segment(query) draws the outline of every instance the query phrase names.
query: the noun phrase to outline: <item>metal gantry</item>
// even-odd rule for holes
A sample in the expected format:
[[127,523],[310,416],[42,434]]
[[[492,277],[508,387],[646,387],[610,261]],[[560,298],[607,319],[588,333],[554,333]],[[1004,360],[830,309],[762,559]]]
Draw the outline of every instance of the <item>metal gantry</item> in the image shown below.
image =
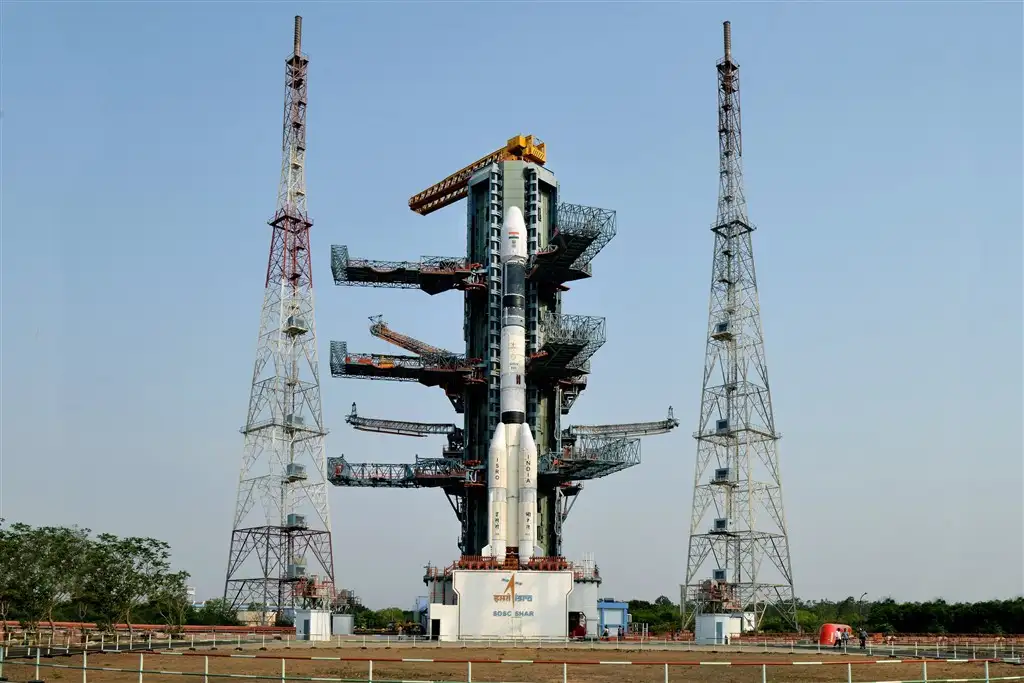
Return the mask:
[[[248,414],[243,428],[244,444],[224,595],[234,607],[243,609],[254,603],[276,608],[289,608],[307,600],[310,585],[318,585],[317,592],[333,590],[334,572],[327,490],[323,418],[321,404],[310,253],[311,220],[307,214],[305,180],[307,83],[308,57],[301,52],[301,17],[295,17],[293,52],[286,58],[282,169],[276,212],[270,222],[272,236]],[[310,572],[317,580],[306,580]]]
[[419,261],[374,261],[352,258],[345,246],[332,246],[332,271],[338,285],[421,289],[431,295],[456,289],[463,293],[465,352],[456,354],[396,332],[375,317],[370,333],[417,355],[360,354],[350,352],[346,342],[331,342],[332,376],[414,382],[442,388],[457,413],[464,415],[461,425],[415,423],[349,415],[354,428],[409,436],[442,435],[449,437],[441,458],[418,458],[411,464],[354,464],[341,457],[328,459],[330,483],[350,487],[442,488],[461,525],[458,544],[464,559],[479,556],[488,539],[486,478],[488,447],[500,415],[500,346],[502,270],[499,264],[502,220],[507,207],[516,206],[524,213],[527,231],[528,273],[526,286],[527,418],[538,446],[538,543],[547,559],[562,555],[562,525],[584,481],[605,476],[640,463],[640,435],[665,432],[679,424],[674,421],[650,431],[613,428],[568,434],[561,422],[587,384],[591,358],[606,341],[605,318],[563,314],[562,297],[566,283],[592,277],[592,261],[617,233],[615,211],[560,202],[557,178],[546,166],[546,146],[532,136],[514,136],[502,147],[409,199],[412,211],[423,215],[465,199],[467,204],[466,257],[425,257]]
[[717,217],[713,227],[714,253],[701,412],[696,438],[698,442],[687,565],[682,604],[684,629],[694,613],[754,612],[756,629],[768,608],[772,608],[797,628],[794,590],[777,447],[779,437],[773,415],[755,273],[752,232],[743,191],[738,64],[732,59],[730,23],[724,22],[724,58],[717,64],[720,154],[720,183]]

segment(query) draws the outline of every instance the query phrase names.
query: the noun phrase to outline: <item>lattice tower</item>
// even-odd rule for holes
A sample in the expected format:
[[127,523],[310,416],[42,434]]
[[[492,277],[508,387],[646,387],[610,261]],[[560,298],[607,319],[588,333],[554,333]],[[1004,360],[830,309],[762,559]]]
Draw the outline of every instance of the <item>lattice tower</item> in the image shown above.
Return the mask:
[[301,17],[295,17],[294,50],[286,59],[282,171],[276,211],[270,222],[272,235],[248,414],[243,432],[245,439],[224,596],[236,607],[243,608],[254,602],[283,608],[294,607],[301,594],[299,585],[310,572],[333,590],[334,575],[325,465],[324,430],[319,379],[310,248],[311,221],[307,214],[305,178],[307,83],[308,57],[301,52]]
[[686,576],[682,599],[683,627],[687,627],[692,613],[754,612],[756,629],[769,606],[797,627],[789,546],[784,512],[777,443],[780,437],[773,417],[755,272],[752,232],[743,191],[738,64],[732,60],[730,23],[724,22],[724,58],[717,64],[720,154],[720,187],[714,232],[714,252],[709,321],[699,426],[694,436],[698,441]]

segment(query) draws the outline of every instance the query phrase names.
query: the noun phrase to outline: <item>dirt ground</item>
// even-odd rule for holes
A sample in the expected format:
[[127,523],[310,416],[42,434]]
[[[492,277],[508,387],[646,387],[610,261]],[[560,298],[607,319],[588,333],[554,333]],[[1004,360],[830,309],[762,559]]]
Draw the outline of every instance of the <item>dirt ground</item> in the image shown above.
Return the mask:
[[[846,661],[859,661],[868,658],[815,653],[777,654],[701,651],[597,648],[528,647],[370,647],[351,646],[342,648],[273,648],[267,651],[199,650],[185,654],[151,653],[143,654],[143,683],[182,683],[181,673],[191,674],[185,680],[200,681],[207,657],[211,683],[228,683],[227,674],[257,676],[280,682],[283,659],[286,677],[365,681],[369,678],[370,661],[338,661],[310,660],[311,656],[373,659],[373,681],[466,681],[469,668],[465,663],[390,662],[385,659],[428,658],[451,660],[474,660],[471,672],[473,682],[557,683],[563,680],[563,664],[502,664],[485,662],[501,659],[567,661],[567,680],[576,683],[662,683],[666,680],[663,663],[669,662],[669,682],[732,683],[761,683],[761,663],[768,663],[767,681],[843,683],[847,676]],[[123,671],[88,670],[86,679],[91,683],[138,683],[139,653],[106,653],[89,655],[88,666],[129,670]],[[901,664],[855,664],[852,668],[852,681],[922,681],[921,662]],[[82,681],[81,656],[42,658],[42,664],[70,666],[66,668],[41,667],[39,678],[46,682],[75,683]],[[928,663],[928,680],[951,679],[984,679],[982,663]],[[4,674],[13,682],[26,682],[35,678],[34,664],[22,660],[5,662]],[[990,664],[990,676],[1024,676],[1024,667],[1005,664]],[[757,663],[749,666],[683,666],[672,662],[696,662],[722,661]],[[576,662],[615,661],[650,662],[647,666],[572,664]],[[793,661],[837,662],[830,665],[781,665]],[[242,653],[255,658],[228,657]]]

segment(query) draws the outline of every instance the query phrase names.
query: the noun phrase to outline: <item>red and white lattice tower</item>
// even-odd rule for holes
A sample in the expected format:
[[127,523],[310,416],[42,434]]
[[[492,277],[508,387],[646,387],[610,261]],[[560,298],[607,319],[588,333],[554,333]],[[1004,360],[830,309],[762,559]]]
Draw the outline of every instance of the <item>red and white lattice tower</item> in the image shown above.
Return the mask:
[[325,442],[314,318],[314,303],[310,247],[311,221],[307,214],[304,170],[305,160],[308,57],[301,52],[301,16],[295,17],[294,48],[286,62],[282,173],[276,211],[270,223],[272,234],[255,365],[246,424],[242,431],[245,437],[224,597],[239,610],[262,604],[272,611],[296,607],[296,589],[309,575],[333,588],[334,575],[325,465]]

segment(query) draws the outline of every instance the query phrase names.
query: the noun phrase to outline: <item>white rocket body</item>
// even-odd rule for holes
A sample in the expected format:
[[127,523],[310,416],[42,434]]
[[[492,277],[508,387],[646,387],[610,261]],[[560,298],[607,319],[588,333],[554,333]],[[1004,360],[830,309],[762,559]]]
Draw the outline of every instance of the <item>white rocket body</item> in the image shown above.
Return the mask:
[[517,206],[506,209],[502,231],[501,258],[503,269],[503,286],[500,358],[500,404],[501,418],[490,443],[488,453],[489,529],[488,544],[483,551],[483,555],[504,559],[509,548],[517,548],[520,560],[529,560],[539,552],[536,546],[537,506],[537,449],[530,426],[526,420],[526,400],[525,285],[527,254],[527,234],[522,212]]

